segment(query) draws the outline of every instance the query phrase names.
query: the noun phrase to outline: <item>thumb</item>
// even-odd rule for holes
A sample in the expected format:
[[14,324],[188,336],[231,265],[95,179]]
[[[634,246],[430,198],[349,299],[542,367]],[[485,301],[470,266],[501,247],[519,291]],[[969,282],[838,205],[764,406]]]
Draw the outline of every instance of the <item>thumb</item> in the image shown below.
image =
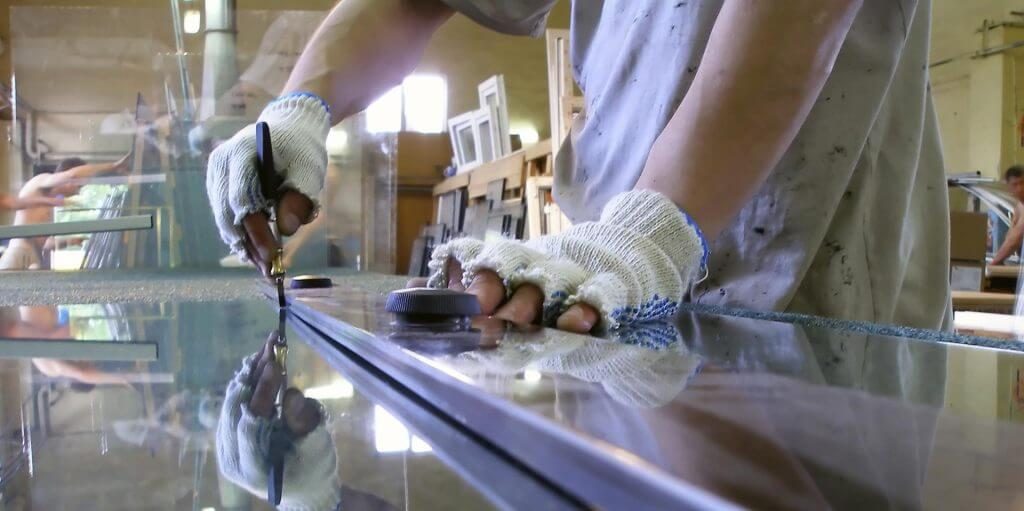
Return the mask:
[[292,235],[303,225],[312,221],[314,217],[314,203],[307,197],[298,191],[290,190],[284,194],[278,205],[277,216],[278,228],[281,234],[288,236]]

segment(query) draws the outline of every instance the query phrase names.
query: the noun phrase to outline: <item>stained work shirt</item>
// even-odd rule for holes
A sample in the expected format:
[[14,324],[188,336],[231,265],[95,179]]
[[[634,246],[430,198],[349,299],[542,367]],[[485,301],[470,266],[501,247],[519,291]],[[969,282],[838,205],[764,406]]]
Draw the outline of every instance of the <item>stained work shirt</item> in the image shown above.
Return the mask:
[[[930,96],[927,65],[932,0],[866,0],[845,41],[829,79],[801,131],[765,184],[710,248],[709,278],[691,291],[690,301],[762,310],[786,311],[927,328],[948,328],[951,318],[948,279],[948,199],[937,123]],[[612,196],[634,188],[653,144],[689,90],[724,0],[592,0],[573,2],[570,41],[574,76],[585,96],[585,112],[574,123],[570,137],[563,144],[555,171],[555,196],[561,208],[575,222],[593,220]],[[504,33],[540,36],[554,0],[443,0],[453,8],[485,26]]]

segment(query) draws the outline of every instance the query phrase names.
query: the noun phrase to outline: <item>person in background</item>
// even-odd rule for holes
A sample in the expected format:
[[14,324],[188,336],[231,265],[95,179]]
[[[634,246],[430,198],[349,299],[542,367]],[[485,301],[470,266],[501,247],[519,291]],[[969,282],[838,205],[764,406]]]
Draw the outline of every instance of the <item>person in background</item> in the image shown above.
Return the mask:
[[1004,174],[1004,180],[1010,192],[1016,200],[1011,226],[1002,244],[996,252],[990,264],[995,265],[1002,265],[1010,256],[1019,253],[1024,239],[1024,166],[1015,166],[1007,169]]
[[[484,313],[518,323],[538,323],[580,333],[673,316],[684,301],[722,307],[791,312],[924,328],[950,328],[948,196],[937,123],[929,92],[930,0],[688,0],[573,1],[570,34],[574,78],[585,96],[585,107],[558,153],[553,183],[557,203],[575,224],[568,231],[528,241],[458,239],[434,250],[429,285],[475,293]],[[305,47],[281,93],[259,116],[274,134],[275,163],[287,189],[279,202],[263,199],[255,166],[255,131],[251,125],[214,150],[208,161],[207,191],[221,237],[231,250],[252,260],[266,274],[278,244],[268,223],[275,210],[280,233],[290,235],[314,219],[328,161],[324,142],[331,126],[357,113],[415,69],[435,32],[456,13],[503,34],[542,36],[555,0],[346,0],[335,5]]]
[[[38,205],[20,209],[15,214],[14,225],[29,225],[53,222],[53,206],[49,203],[59,201],[62,205],[66,199],[77,194],[83,185],[82,180],[108,174],[125,173],[128,169],[129,154],[115,162],[89,164],[79,158],[69,158],[60,162],[52,173],[38,174],[27,181],[18,193],[18,200]],[[0,271],[42,269],[43,263],[42,253],[48,237],[11,239],[7,248],[0,257]]]

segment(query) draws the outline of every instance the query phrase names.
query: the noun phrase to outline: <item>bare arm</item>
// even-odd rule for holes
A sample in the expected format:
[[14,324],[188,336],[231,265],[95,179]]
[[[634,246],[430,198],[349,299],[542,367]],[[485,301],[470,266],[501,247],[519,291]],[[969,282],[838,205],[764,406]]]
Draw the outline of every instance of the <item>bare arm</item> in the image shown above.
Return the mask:
[[1024,221],[1019,220],[1020,212],[1014,216],[1012,224],[1003,243],[994,256],[991,264],[996,265],[1000,265],[1004,263],[1006,259],[1020,250],[1024,239]]
[[396,85],[415,68],[430,38],[439,27],[452,16],[453,11],[438,0],[346,0],[337,4],[318,28],[297,62],[283,93],[311,92],[325,99],[331,105],[331,123],[334,124],[364,109],[374,99]]
[[694,218],[710,240],[716,238],[761,186],[795,138],[825,84],[843,42],[864,0],[726,0],[713,31],[693,85],[653,147],[636,188],[655,190],[667,196]]
[[0,210],[13,210],[28,209],[40,207],[52,207],[64,205],[64,199],[56,197],[36,196],[24,198],[16,197],[5,194],[0,194]]
[[20,196],[24,197],[39,193],[48,189],[68,183],[73,180],[81,180],[123,171],[127,169],[128,162],[132,153],[130,153],[118,161],[80,165],[64,171],[50,174],[41,174],[30,179],[23,188]]

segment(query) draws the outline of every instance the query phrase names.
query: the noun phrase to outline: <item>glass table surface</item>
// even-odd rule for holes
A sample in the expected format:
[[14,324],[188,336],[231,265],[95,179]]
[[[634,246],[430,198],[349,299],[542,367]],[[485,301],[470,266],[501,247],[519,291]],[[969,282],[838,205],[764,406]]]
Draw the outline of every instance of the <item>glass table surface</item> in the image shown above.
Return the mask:
[[690,311],[666,323],[624,330],[602,339],[478,318],[467,332],[404,324],[383,310],[384,295],[337,287],[329,290],[291,291],[291,315],[317,330],[337,349],[363,357],[495,444],[592,506],[719,507],[839,508],[958,509],[977,506],[1008,510],[1024,502],[1024,357],[1016,344],[908,331],[904,337],[890,335],[895,329],[852,324],[824,326]]

